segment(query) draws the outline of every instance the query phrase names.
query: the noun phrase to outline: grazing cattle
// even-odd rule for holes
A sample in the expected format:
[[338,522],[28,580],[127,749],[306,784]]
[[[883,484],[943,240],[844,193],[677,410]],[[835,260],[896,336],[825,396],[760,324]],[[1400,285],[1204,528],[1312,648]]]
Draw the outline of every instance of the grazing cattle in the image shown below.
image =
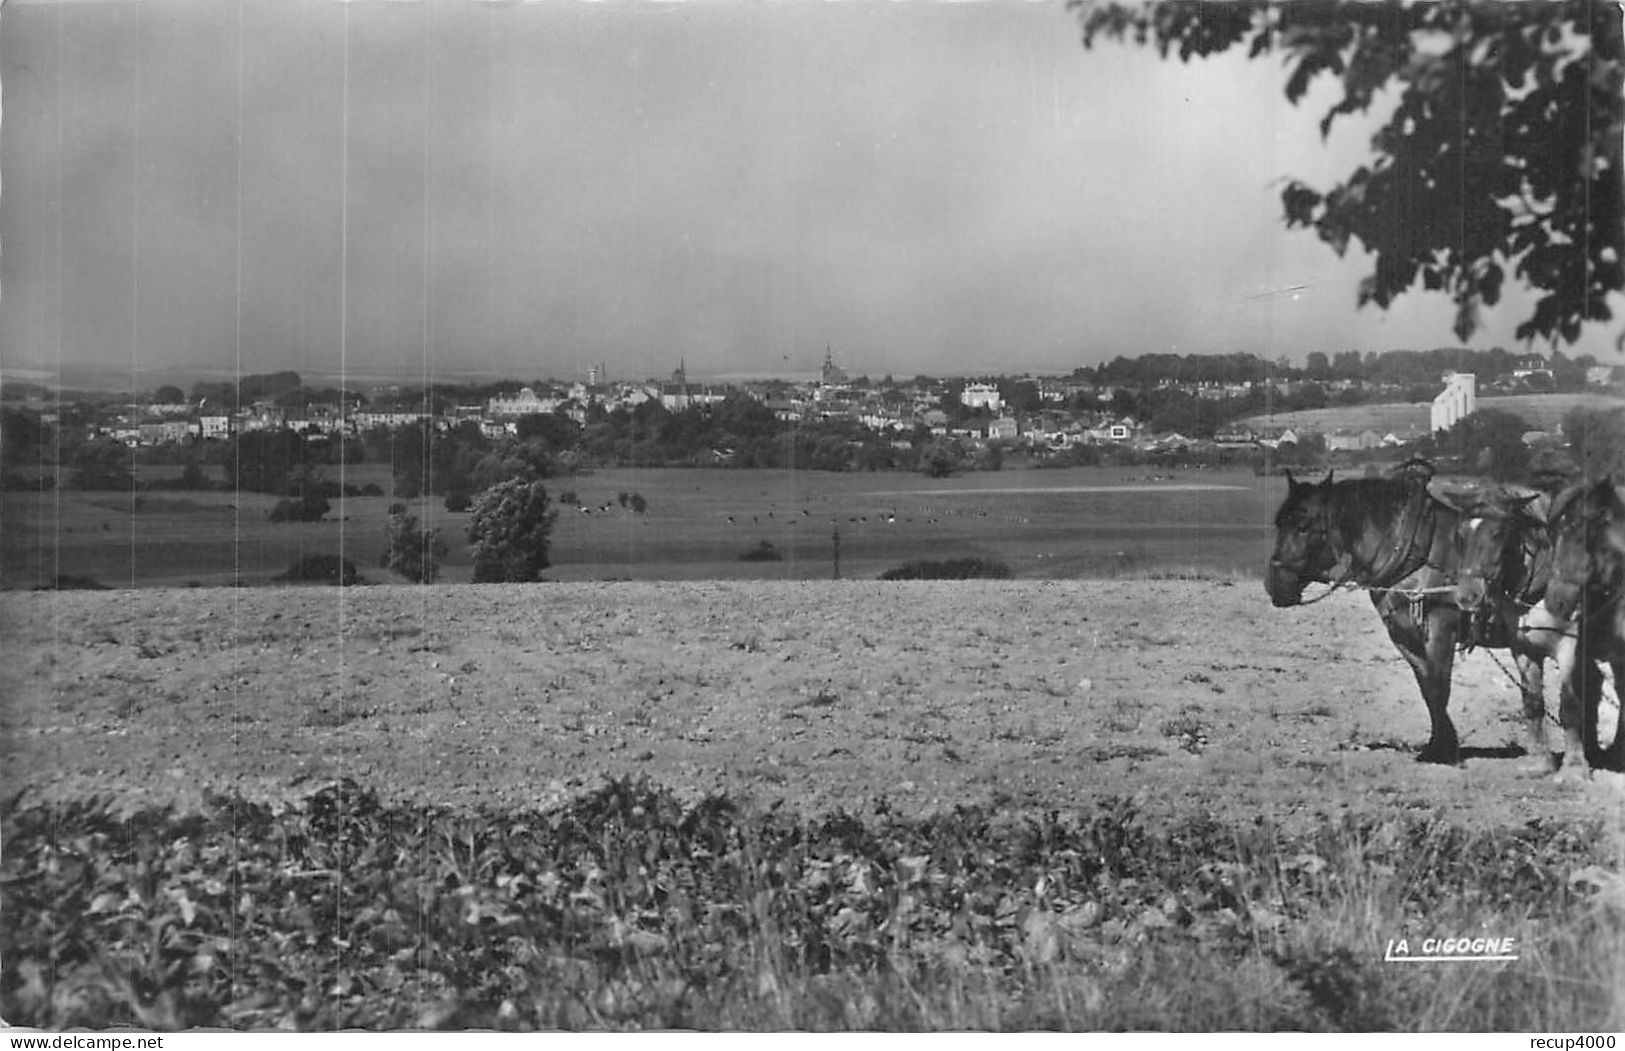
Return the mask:
[[1430,493],[1431,465],[1409,463],[1396,478],[1364,478],[1334,482],[1330,473],[1319,483],[1299,482],[1288,473],[1288,493],[1275,518],[1277,541],[1265,575],[1265,589],[1277,608],[1300,605],[1309,582],[1366,589],[1392,641],[1411,668],[1429,713],[1432,733],[1416,758],[1420,761],[1454,764],[1460,760],[1459,738],[1447,712],[1454,655],[1462,620],[1454,596],[1457,572],[1459,513]]

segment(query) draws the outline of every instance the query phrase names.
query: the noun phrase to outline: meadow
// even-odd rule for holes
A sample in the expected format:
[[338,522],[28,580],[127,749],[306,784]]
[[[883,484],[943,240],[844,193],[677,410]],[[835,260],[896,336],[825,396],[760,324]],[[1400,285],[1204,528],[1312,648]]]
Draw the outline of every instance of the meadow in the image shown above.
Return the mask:
[[[969,473],[942,480],[906,472],[864,473],[706,469],[611,469],[549,480],[558,511],[549,580],[831,579],[837,572],[844,578],[871,578],[910,559],[985,558],[1004,562],[1017,579],[1132,576],[1153,573],[1256,577],[1272,543],[1270,520],[1284,483],[1246,473],[1148,468],[1073,468]],[[385,524],[393,496],[336,499],[326,521],[272,524],[267,517],[278,498],[258,493],[163,491],[0,494],[0,588],[29,588],[69,573],[116,587],[267,584],[307,554],[341,554],[373,583],[401,582],[378,567],[385,547]],[[402,502],[451,545],[440,579],[460,584],[472,575],[465,537],[468,515],[446,511],[440,496]],[[345,469],[344,484],[389,487],[387,466],[368,464]],[[619,502],[620,494],[642,494],[649,508],[639,515]],[[771,544],[773,560],[741,561],[741,554]],[[572,491],[585,510],[556,503]],[[177,475],[177,468],[153,469],[146,476]]]
[[[1431,402],[1404,403],[1395,402],[1333,407],[1256,416],[1239,421],[1244,425],[1255,428],[1307,428],[1328,433],[1340,430],[1357,433],[1371,427],[1383,434],[1394,433],[1402,437],[1425,434],[1430,426]],[[1491,396],[1479,394],[1479,409],[1494,409],[1519,416],[1533,429],[1553,430],[1559,425],[1565,413],[1578,406],[1598,411],[1621,409],[1625,403],[1617,394],[1590,392],[1526,394]]]

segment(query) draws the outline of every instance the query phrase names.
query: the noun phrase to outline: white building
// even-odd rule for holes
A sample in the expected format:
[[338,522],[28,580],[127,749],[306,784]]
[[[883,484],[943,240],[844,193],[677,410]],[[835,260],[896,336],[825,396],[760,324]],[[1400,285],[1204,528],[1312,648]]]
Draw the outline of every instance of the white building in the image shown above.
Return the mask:
[[523,387],[517,395],[507,396],[498,395],[490,399],[487,406],[487,413],[491,416],[511,416],[541,414],[555,411],[560,403],[557,399],[542,399],[529,387]]
[[970,383],[965,386],[961,395],[961,401],[967,408],[974,409],[984,407],[995,413],[1001,412],[1002,400],[997,387],[989,384]]
[[1431,432],[1447,430],[1460,420],[1476,411],[1476,378],[1474,374],[1449,372],[1442,377],[1446,387],[1434,400],[1431,407]]

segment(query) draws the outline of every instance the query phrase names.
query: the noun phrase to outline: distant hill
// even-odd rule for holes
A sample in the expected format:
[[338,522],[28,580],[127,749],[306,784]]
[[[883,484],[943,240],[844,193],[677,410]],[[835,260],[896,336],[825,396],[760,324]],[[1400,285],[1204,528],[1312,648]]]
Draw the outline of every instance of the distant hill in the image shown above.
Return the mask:
[[[277,372],[280,368],[262,364],[242,369],[214,364],[143,365],[132,368],[70,362],[56,364],[26,361],[8,362],[0,366],[0,391],[16,387],[20,398],[32,387],[47,389],[53,398],[58,385],[66,392],[128,396],[133,392],[149,392],[170,383],[187,392],[197,382],[237,381],[244,374]],[[422,383],[423,375],[409,364],[393,371],[361,368],[346,372],[297,364],[286,367],[298,372],[306,387],[348,386],[364,388],[393,383],[406,385]],[[510,371],[438,368],[429,376],[433,383],[477,385],[506,379],[526,381]]]
[[[1430,402],[1411,403],[1379,403],[1253,416],[1240,422],[1252,428],[1287,428],[1313,430],[1327,433],[1338,430],[1361,431],[1368,428],[1405,437],[1407,433],[1426,434],[1430,424]],[[1556,427],[1565,413],[1577,405],[1600,409],[1625,409],[1625,397],[1597,392],[1526,394],[1478,398],[1479,409],[1493,408],[1512,413],[1524,419],[1534,429],[1551,429]]]

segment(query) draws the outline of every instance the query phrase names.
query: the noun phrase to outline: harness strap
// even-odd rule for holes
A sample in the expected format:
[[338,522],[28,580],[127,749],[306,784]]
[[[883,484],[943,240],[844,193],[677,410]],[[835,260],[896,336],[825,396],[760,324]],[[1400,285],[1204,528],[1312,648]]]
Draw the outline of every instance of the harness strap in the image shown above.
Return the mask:
[[1385,589],[1386,585],[1405,579],[1425,566],[1432,545],[1436,517],[1433,512],[1432,497],[1424,486],[1417,486],[1411,498],[1401,512],[1395,531],[1398,538],[1384,565],[1371,567],[1370,584],[1373,588]]

